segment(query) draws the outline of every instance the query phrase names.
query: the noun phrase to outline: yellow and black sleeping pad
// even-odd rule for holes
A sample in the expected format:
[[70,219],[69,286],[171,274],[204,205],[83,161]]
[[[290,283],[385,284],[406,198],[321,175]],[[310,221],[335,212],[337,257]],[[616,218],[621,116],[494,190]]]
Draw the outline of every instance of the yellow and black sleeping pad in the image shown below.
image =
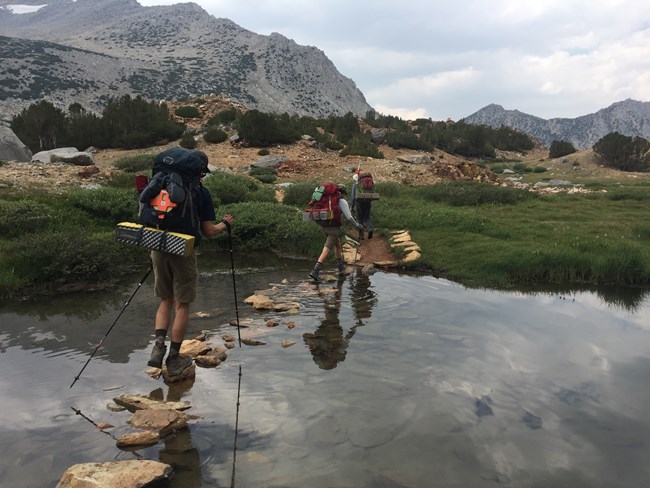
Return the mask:
[[182,256],[188,256],[193,252],[195,241],[195,237],[190,235],[167,231],[157,229],[143,226],[144,225],[128,222],[117,223],[116,236],[118,242],[141,246],[151,250],[156,250]]

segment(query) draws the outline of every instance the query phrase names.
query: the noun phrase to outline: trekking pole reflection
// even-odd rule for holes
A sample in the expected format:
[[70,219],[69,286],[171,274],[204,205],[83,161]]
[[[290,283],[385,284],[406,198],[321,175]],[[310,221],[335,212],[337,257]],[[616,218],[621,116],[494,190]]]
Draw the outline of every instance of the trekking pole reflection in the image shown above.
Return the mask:
[[79,372],[70,386],[71,389],[79,379],[81,375],[89,363],[103,343],[126,309],[135,295],[147,278],[153,269],[153,266],[150,264],[149,268],[127,301],[113,323],[107,331],[104,336],[98,344],[82,368]]
[[238,378],[237,400],[236,403],[236,415],[235,432],[233,452],[233,462],[231,480],[231,488],[235,487],[236,456],[237,452],[238,426],[240,403],[240,392],[242,372],[241,364],[239,365]]

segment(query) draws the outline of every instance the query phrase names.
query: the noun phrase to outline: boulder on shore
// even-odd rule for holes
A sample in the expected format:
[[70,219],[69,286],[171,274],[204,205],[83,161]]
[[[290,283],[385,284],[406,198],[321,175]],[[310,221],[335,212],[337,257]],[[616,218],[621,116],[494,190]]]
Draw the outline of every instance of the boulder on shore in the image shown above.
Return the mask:
[[10,161],[27,162],[31,161],[32,155],[31,151],[20,140],[10,128],[6,127],[0,126],[0,161]]

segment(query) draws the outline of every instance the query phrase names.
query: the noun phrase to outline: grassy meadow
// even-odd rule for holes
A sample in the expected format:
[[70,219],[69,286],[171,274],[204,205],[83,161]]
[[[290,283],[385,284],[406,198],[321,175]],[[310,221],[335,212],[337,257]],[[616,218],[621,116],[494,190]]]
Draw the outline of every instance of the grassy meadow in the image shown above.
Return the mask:
[[[373,219],[379,235],[388,236],[388,230],[408,229],[422,250],[422,258],[409,266],[471,286],[508,288],[543,284],[641,286],[650,284],[650,225],[647,221],[647,209],[650,202],[650,183],[642,179],[627,179],[590,181],[591,193],[542,195],[524,190],[466,181],[458,181],[426,186],[409,186],[396,183],[382,183],[377,187],[382,198],[373,204]],[[137,269],[148,259],[146,249],[118,243],[114,240],[115,224],[122,221],[137,221],[137,197],[133,184],[133,174],[150,166],[151,154],[115,162],[118,170],[110,184],[98,189],[77,189],[63,195],[52,195],[43,190],[17,191],[10,187],[0,188],[0,297],[7,299],[16,295],[54,291],[94,284],[108,285]],[[218,216],[229,212],[236,217],[231,239],[238,252],[264,250],[292,256],[316,257],[322,246],[322,237],[316,224],[302,222],[302,210],[309,198],[316,182],[296,183],[286,189],[284,203],[275,202],[275,186],[246,176],[215,173],[204,181],[214,197]],[[202,247],[227,250],[229,245],[226,234],[202,242]]]

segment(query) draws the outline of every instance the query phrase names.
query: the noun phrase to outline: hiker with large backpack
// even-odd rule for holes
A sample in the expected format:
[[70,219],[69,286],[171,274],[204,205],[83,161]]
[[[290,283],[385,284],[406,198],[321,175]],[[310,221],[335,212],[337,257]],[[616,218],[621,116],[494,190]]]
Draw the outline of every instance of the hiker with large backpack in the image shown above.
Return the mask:
[[333,183],[326,183],[316,188],[309,203],[309,209],[304,212],[308,220],[313,220],[319,224],[326,239],[323,249],[309,276],[316,282],[321,282],[320,271],[330,252],[334,247],[339,275],[343,275],[345,271],[345,264],[343,260],[342,247],[340,237],[343,217],[358,229],[362,228],[351,214],[349,205],[343,196],[347,195],[347,190],[344,185],[337,185]]
[[146,226],[189,235],[195,238],[194,248],[188,256],[153,250],[151,256],[155,279],[155,295],[161,299],[155,317],[155,342],[147,365],[161,368],[167,348],[164,342],[171,324],[170,350],[165,362],[168,376],[178,376],[192,364],[192,358],[180,355],[180,348],[188,326],[190,305],[196,299],[198,279],[196,248],[199,244],[202,236],[209,238],[230,229],[233,219],[231,215],[226,215],[217,224],[215,209],[211,194],[202,184],[202,179],[209,172],[208,157],[204,152],[177,147],[172,147],[155,156],[151,178],[147,185],[140,193],[140,223]]
[[358,168],[354,173],[353,178],[353,182],[351,193],[351,203],[352,207],[355,211],[356,217],[361,225],[358,236],[358,240],[363,240],[364,236],[363,227],[368,231],[367,235],[368,239],[372,239],[373,235],[373,227],[371,217],[371,211],[372,201],[371,196],[375,197],[374,188],[374,183],[371,173],[361,173]]

